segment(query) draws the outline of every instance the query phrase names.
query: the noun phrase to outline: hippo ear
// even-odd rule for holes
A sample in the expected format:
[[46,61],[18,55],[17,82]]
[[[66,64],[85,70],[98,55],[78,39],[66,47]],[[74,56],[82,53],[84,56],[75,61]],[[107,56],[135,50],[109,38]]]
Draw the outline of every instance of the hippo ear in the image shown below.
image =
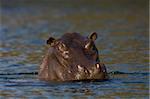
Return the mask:
[[55,41],[55,38],[51,37],[47,40],[46,44],[47,43],[49,45],[53,46]]
[[92,41],[95,41],[97,38],[97,34],[98,33],[94,32],[90,34],[89,37]]

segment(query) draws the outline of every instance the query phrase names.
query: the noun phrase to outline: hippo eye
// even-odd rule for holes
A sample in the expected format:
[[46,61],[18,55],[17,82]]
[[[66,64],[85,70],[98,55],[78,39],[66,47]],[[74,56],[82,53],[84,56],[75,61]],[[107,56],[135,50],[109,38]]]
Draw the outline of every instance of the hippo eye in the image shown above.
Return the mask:
[[62,52],[67,50],[67,48],[65,44],[64,43],[60,43],[58,47],[58,49]]
[[68,49],[64,43],[60,42],[59,41],[58,49],[61,53],[62,56],[66,59],[70,58],[69,57],[69,53]]

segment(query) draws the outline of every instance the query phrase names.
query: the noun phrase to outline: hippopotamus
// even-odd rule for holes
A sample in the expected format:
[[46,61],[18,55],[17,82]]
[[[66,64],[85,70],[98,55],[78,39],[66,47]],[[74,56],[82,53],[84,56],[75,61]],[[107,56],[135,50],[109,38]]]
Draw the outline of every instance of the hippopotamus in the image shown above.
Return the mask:
[[81,81],[88,80],[92,81],[97,80],[104,80],[108,79],[107,72],[105,65],[101,62],[100,63],[98,51],[94,42],[97,38],[98,36],[96,32],[94,32],[89,35],[85,37],[86,36],[83,36],[78,33],[66,33],[60,37],[61,38],[56,39],[53,37],[49,37],[48,41],[47,39],[47,43],[49,46],[49,48],[45,55],[41,65],[40,66],[39,72],[38,76],[40,80],[49,81]]

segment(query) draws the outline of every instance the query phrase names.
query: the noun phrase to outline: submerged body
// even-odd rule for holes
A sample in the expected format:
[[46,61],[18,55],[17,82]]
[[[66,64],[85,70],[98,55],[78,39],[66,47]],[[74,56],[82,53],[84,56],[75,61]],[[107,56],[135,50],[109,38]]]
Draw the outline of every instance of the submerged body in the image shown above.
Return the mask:
[[105,80],[109,77],[107,77],[107,73],[105,65],[99,61],[98,52],[98,51],[94,43],[97,37],[97,35],[95,32],[88,36],[90,37],[84,37],[77,33],[68,33],[64,34],[61,38],[57,39],[57,40],[52,37],[51,37],[47,40],[47,44],[48,44],[51,46],[46,54],[40,67],[39,74],[39,79],[47,81],[69,81],[88,80]]

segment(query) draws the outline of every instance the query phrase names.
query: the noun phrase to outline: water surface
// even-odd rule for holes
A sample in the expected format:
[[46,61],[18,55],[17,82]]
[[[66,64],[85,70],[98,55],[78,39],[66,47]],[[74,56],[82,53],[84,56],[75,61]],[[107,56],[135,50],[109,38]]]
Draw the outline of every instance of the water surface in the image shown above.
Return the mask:
[[[19,98],[28,99],[26,98],[41,99],[61,99],[63,98],[68,99],[72,98],[73,99],[99,99],[104,98],[108,99],[112,98],[118,99],[122,98],[143,99],[148,99],[149,85],[148,76],[149,78],[149,68],[148,27],[148,0],[117,0],[113,1],[103,0],[96,0],[94,1],[86,0],[78,1],[80,0],[73,1],[65,0],[40,0],[35,1],[23,0],[1,0],[0,16],[1,20],[0,21],[0,57],[0,98],[4,99],[15,98],[13,99]],[[78,32],[85,36],[94,31],[98,33],[99,37],[96,42],[96,44],[99,50],[99,56],[101,61],[105,63],[109,73],[110,80],[101,82],[85,82],[63,83],[48,83],[41,81],[37,80],[37,75],[31,73],[37,72],[43,56],[45,53],[48,47],[45,42],[50,35],[52,36],[59,37],[67,32]],[[21,73],[28,73],[26,74],[19,74]]]

